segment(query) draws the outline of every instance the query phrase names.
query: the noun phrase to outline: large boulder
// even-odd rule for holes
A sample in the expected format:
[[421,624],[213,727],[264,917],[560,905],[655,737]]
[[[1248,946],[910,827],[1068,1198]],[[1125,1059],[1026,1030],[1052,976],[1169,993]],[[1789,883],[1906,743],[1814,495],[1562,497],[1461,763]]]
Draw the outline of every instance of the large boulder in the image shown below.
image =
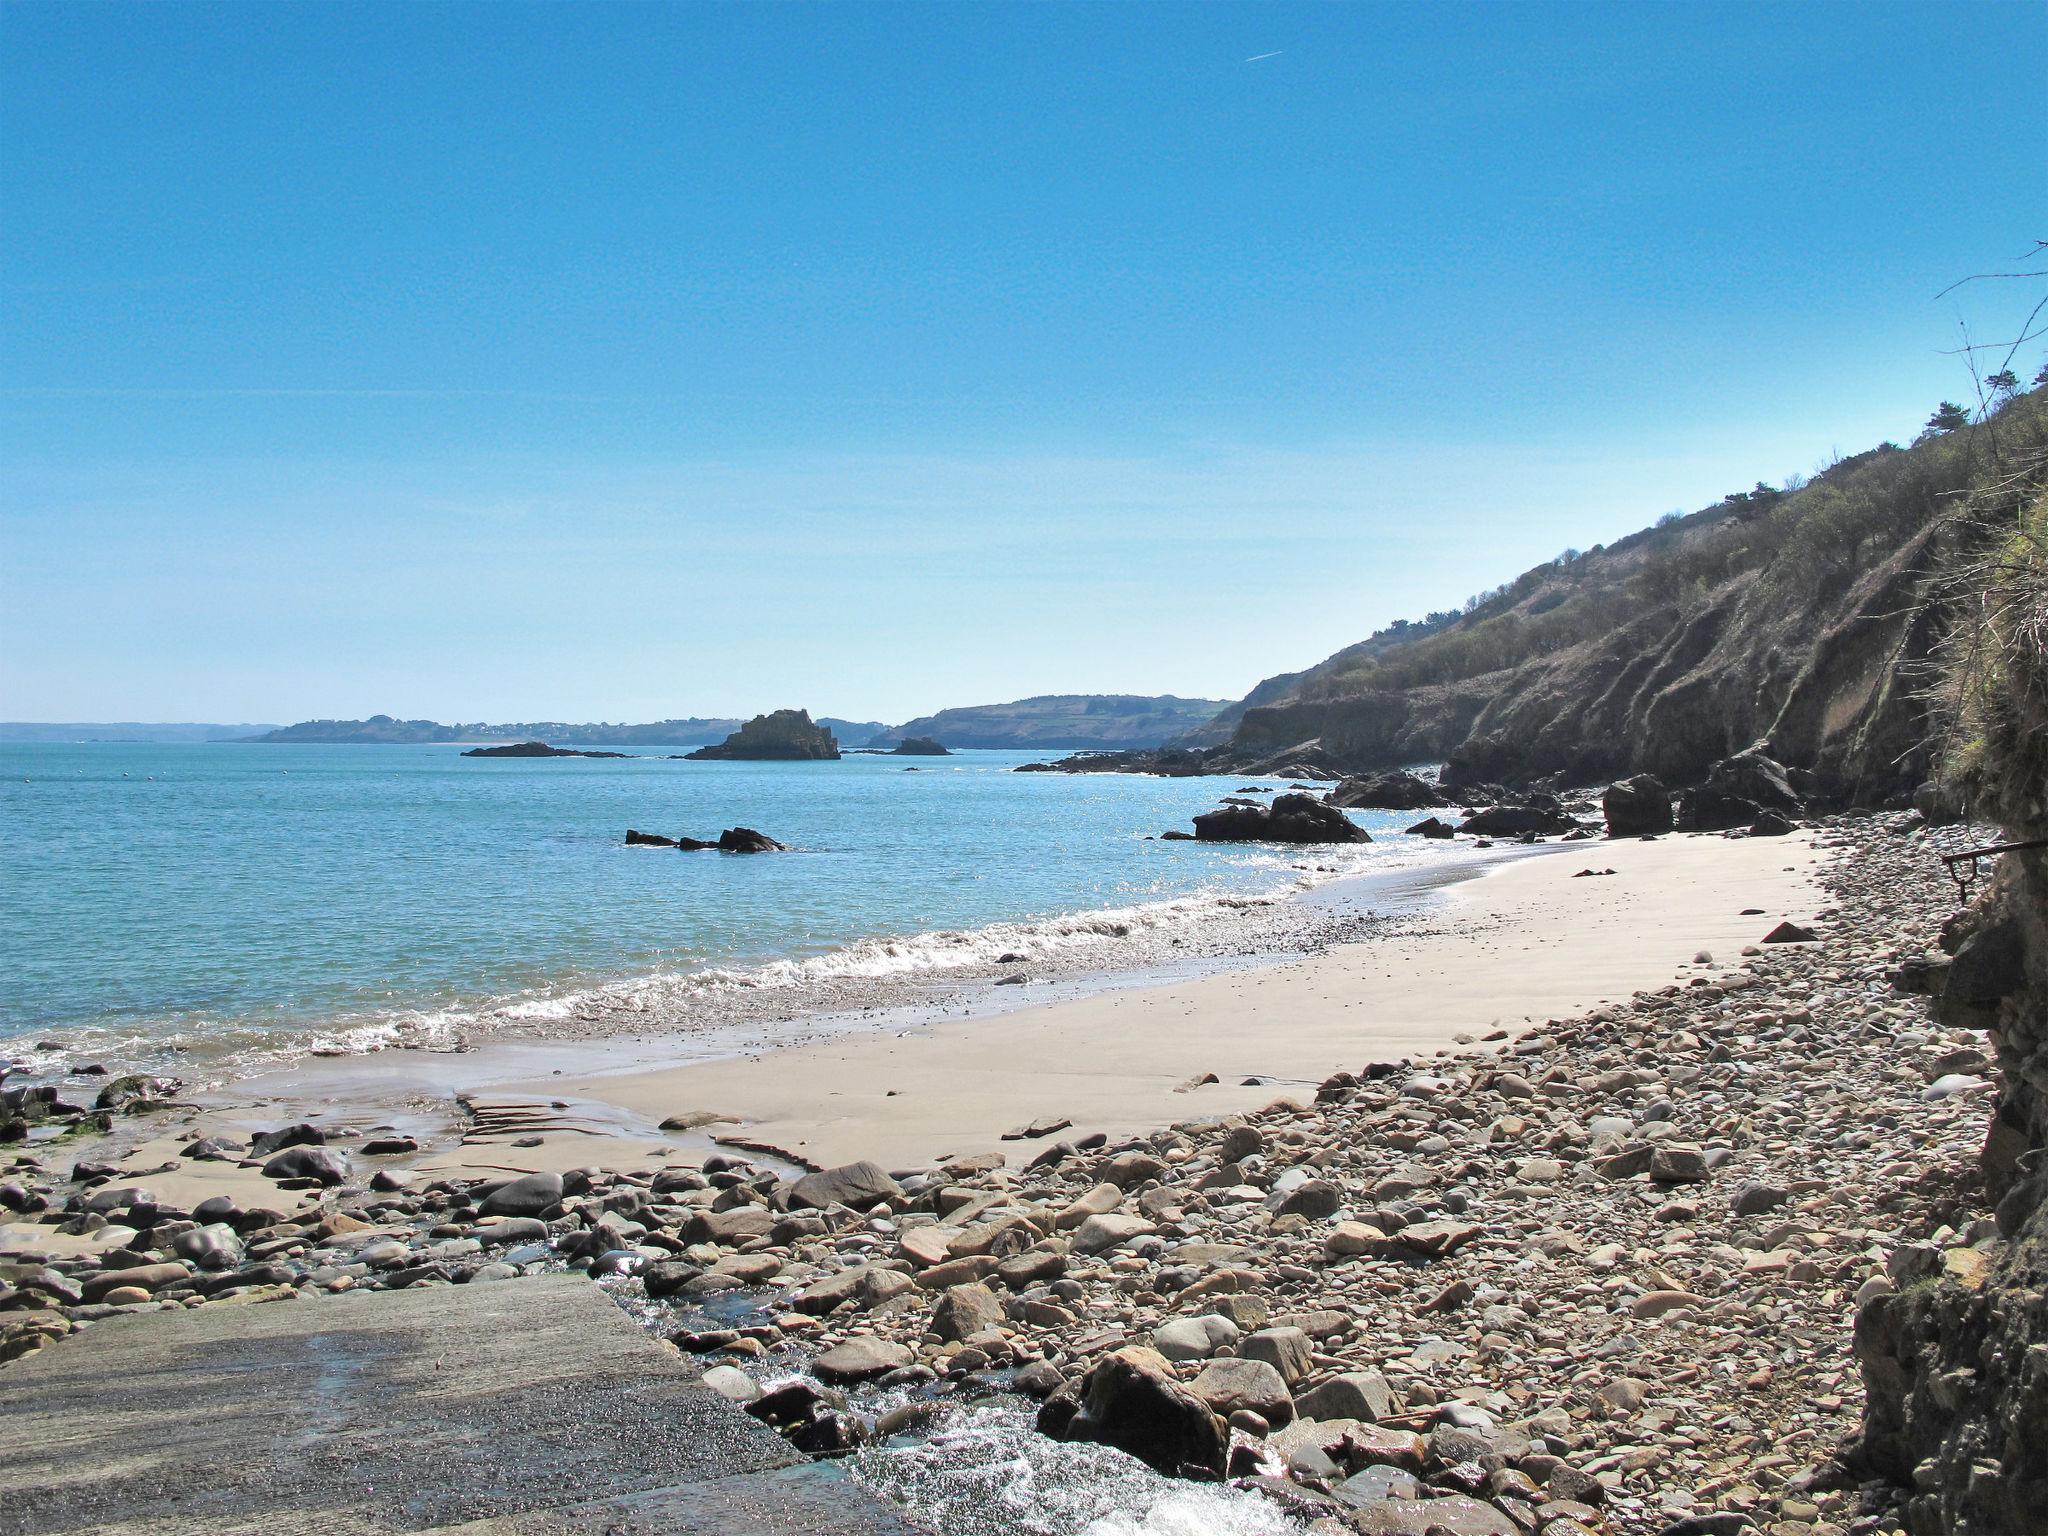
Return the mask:
[[1371,842],[1370,836],[1346,817],[1341,810],[1300,792],[1277,796],[1269,806],[1229,805],[1193,818],[1198,841],[1257,841],[1295,843],[1344,843]]
[[1712,764],[1703,783],[1687,791],[1680,801],[1678,823],[1692,830],[1719,831],[1753,826],[1768,811],[1788,818],[1800,815],[1805,807],[1786,767],[1764,753],[1759,744]]
[[1211,1360],[1189,1385],[1188,1391],[1225,1419],[1239,1410],[1251,1410],[1275,1428],[1286,1424],[1294,1417],[1295,1407],[1285,1379],[1275,1366],[1257,1358],[1229,1357]]
[[861,1161],[804,1175],[789,1188],[787,1202],[791,1209],[826,1209],[837,1204],[856,1210],[866,1210],[878,1204],[902,1201],[904,1190],[884,1169],[870,1161]]
[[1451,804],[1438,787],[1414,774],[1403,771],[1393,771],[1370,776],[1346,778],[1327,796],[1328,803],[1341,807],[1398,810],[1430,809]]
[[1152,1350],[1128,1346],[1101,1359],[1081,1382],[1076,1395],[1058,1394],[1040,1409],[1039,1429],[1057,1439],[1108,1444],[1138,1458],[1161,1473],[1219,1479],[1225,1472],[1230,1437],[1225,1423],[1208,1405],[1173,1380],[1169,1364]]
[[481,1216],[539,1217],[564,1199],[564,1182],[560,1175],[552,1172],[539,1172],[510,1181],[489,1192],[477,1208]]
[[933,1308],[932,1329],[944,1341],[963,1341],[978,1333],[1002,1326],[1006,1319],[1002,1303],[992,1290],[979,1283],[951,1286],[943,1291]]
[[1672,799],[1665,784],[1654,775],[1643,773],[1609,785],[1603,796],[1603,811],[1609,836],[1619,838],[1655,835],[1671,831],[1674,823]]
[[322,1146],[297,1145],[284,1150],[264,1163],[261,1171],[265,1177],[278,1180],[311,1180],[329,1188],[343,1183],[348,1176],[349,1166],[345,1153]]
[[1473,835],[1492,837],[1513,837],[1527,834],[1548,835],[1573,831],[1579,824],[1562,810],[1539,804],[1493,806],[1471,814],[1457,827],[1457,831]]

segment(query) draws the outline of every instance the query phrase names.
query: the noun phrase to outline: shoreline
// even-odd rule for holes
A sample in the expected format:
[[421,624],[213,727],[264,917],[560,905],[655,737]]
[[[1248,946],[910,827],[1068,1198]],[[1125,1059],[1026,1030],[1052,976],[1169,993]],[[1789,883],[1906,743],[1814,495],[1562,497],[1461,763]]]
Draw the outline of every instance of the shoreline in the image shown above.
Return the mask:
[[178,1079],[191,1094],[212,1099],[252,1080],[272,1081],[334,1059],[471,1054],[508,1046],[606,1049],[606,1043],[661,1036],[686,1056],[774,1048],[890,1014],[932,1019],[954,1009],[981,1014],[1011,1011],[1020,1002],[992,992],[992,984],[1022,970],[1035,1003],[1051,985],[1062,995],[1128,983],[1128,978],[1178,979],[1315,951],[1387,907],[1406,908],[1438,886],[1476,876],[1496,862],[1545,852],[1504,842],[1491,848],[1390,837],[1384,829],[1365,867],[1354,867],[1357,849],[1275,844],[1204,845],[1237,853],[1263,872],[1264,882],[1242,890],[1212,882],[1168,893],[1138,890],[1106,904],[994,917],[976,924],[885,930],[791,950],[694,959],[679,969],[652,962],[614,972],[568,972],[503,991],[428,994],[413,999],[274,1019],[260,1006],[245,1019],[178,1020],[163,1034],[140,1033],[115,1022],[40,1025],[0,1042],[23,1077],[62,1077],[80,1065]]
[[[424,1178],[691,1165],[728,1150],[802,1169],[868,1159],[899,1169],[991,1152],[1027,1162],[1046,1141],[1007,1133],[1063,1121],[1058,1136],[1133,1136],[1185,1119],[1252,1112],[1281,1101],[1308,1102],[1325,1076],[1365,1059],[1413,1060],[1684,977],[1702,949],[1723,960],[1781,918],[1808,919],[1819,896],[1811,834],[1768,840],[1699,835],[1497,848],[1474,860],[1436,861],[1326,883],[1270,899],[1293,909],[1292,921],[1223,941],[1224,952],[1113,969],[1095,963],[1029,987],[994,986],[987,975],[948,976],[929,997],[870,1007],[820,1007],[775,1021],[767,1038],[745,1017],[700,1034],[492,1034],[468,1050],[398,1049],[297,1059],[211,1087],[139,1126],[119,1119],[111,1137],[75,1144],[80,1155],[158,1170],[151,1181],[192,1202],[222,1191],[248,1202],[275,1193],[253,1168],[183,1159],[181,1148],[206,1135],[248,1136],[306,1121],[342,1136],[412,1136],[418,1149],[374,1163]],[[662,1131],[662,1120],[702,1113],[722,1118],[681,1132]],[[1577,879],[1578,868],[1617,869],[1617,875]],[[1638,923],[1654,930],[1649,943],[1626,938]],[[0,1227],[0,1249],[21,1237]]]
[[[1319,1082],[1362,1059],[1411,1060],[1578,1012],[1708,970],[1691,959],[1704,950],[1724,967],[1779,920],[1809,921],[1826,899],[1813,878],[1820,859],[1808,834],[1772,840],[1705,836],[1551,846],[1549,855],[1493,862],[1479,879],[1440,886],[1408,924],[1308,955],[1157,986],[1113,987],[988,1018],[949,1019],[889,1034],[872,1032],[666,1069],[513,1080],[507,1092],[581,1097],[650,1119],[701,1110],[737,1114],[752,1144],[817,1167],[868,1158],[895,1169],[1003,1150],[1026,1153],[1037,1138],[1006,1135],[1034,1123],[1068,1120],[1059,1135],[1128,1137],[1184,1119],[1246,1113],[1284,1098],[1311,1099]],[[1579,879],[1574,851],[1616,875]],[[1616,947],[1638,923],[1652,931]],[[1500,963],[1510,945],[1518,963]]]
[[[804,1178],[764,1157],[722,1158],[597,1132],[447,1158],[370,1156],[363,1124],[269,1142],[293,1168],[165,1157],[165,1139],[94,1167],[17,1160],[6,1246],[36,1255],[0,1267],[32,1308],[0,1327],[0,1364],[55,1347],[106,1319],[164,1311],[583,1272],[638,1323],[697,1360],[706,1382],[920,1516],[939,1513],[1023,1455],[1050,1477],[1110,1479],[1138,1507],[1182,1507],[1187,1482],[1130,1482],[1132,1464],[1074,1440],[1120,1447],[1168,1472],[1198,1466],[1254,1530],[1306,1510],[1390,1534],[1456,1518],[1488,1536],[1538,1529],[1672,1536],[1695,1514],[1756,1515],[1787,1536],[1837,1536],[1859,1497],[1833,1459],[1862,1402],[1849,1334],[1854,1302],[1885,1292],[1906,1258],[1979,1274],[1994,1225],[1963,1191],[1992,1088],[1981,1034],[1938,1025],[1892,981],[1927,953],[1951,907],[1931,841],[1898,817],[1839,819],[1782,839],[1696,837],[1575,846],[1590,857],[1520,859],[1451,889],[1417,927],[1279,966],[1117,993],[773,1057],[784,1096],[830,1110],[829,1133],[927,1144],[969,1115],[980,1154],[949,1145],[900,1174],[864,1162]],[[838,1101],[912,1047],[953,1068],[974,1038],[1015,1053],[995,1119],[985,1084],[955,1078],[940,1103]],[[1138,1131],[1065,1126],[1019,1143],[998,1141],[1038,1092],[1100,1078]],[[1191,1051],[1299,1052],[1301,1078],[1160,1087]],[[705,1080],[687,1067],[536,1084],[620,1101]],[[1109,1063],[1060,1061],[1045,1042],[1079,1036]],[[1099,1388],[1134,1374],[1148,1386],[1094,1410]],[[1760,942],[1781,918],[1813,929],[1794,943]]]

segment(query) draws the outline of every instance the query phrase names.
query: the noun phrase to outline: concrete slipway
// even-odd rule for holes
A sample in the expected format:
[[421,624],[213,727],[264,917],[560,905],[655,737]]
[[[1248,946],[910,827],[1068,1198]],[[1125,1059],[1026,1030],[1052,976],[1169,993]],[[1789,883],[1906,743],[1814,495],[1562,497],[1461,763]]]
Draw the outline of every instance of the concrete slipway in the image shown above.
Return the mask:
[[642,1331],[584,1278],[558,1275],[459,1288],[439,1287],[111,1320],[0,1371],[0,1531],[12,1536],[91,1532],[117,1536],[302,1536],[430,1531],[475,1536],[761,1536],[832,1531],[850,1536],[919,1536],[918,1528],[828,1464],[811,1462],[696,1381],[696,1373]]

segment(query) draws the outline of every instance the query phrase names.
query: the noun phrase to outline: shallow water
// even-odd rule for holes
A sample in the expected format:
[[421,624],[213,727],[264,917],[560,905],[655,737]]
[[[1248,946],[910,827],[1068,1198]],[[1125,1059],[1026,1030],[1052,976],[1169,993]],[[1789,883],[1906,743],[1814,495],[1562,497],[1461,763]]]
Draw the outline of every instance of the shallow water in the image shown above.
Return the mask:
[[[683,763],[650,752],[624,760],[473,760],[453,746],[92,745],[0,747],[0,968],[0,1038],[63,1036],[104,1052],[168,1042],[235,1049],[431,1041],[493,1025],[574,1020],[608,1008],[631,1010],[639,1029],[714,1016],[721,998],[875,978],[946,978],[1015,950],[1039,960],[1133,953],[1131,938],[1193,935],[1265,898],[1348,875],[1426,862],[1448,851],[1413,838],[1311,851],[1150,841],[1241,786],[1233,780],[1014,774],[1032,754],[977,752],[918,763],[873,756],[821,764]],[[749,824],[794,846],[793,854],[747,857],[624,847],[625,828],[703,836]],[[1383,834],[1412,818],[1359,812],[1358,821]]]

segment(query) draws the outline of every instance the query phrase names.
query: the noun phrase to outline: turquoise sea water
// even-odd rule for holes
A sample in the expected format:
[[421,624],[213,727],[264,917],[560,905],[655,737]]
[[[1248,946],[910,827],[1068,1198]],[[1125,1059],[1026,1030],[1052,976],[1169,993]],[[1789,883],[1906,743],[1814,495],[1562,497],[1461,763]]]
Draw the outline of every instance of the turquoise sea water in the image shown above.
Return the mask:
[[[544,1019],[607,1003],[680,1019],[725,991],[949,971],[1018,946],[1035,955],[1135,928],[1192,927],[1250,897],[1420,854],[1416,838],[1315,852],[1307,876],[1302,851],[1147,841],[1239,787],[1232,780],[1014,774],[1029,754],[979,752],[917,763],[869,756],[822,764],[684,763],[649,754],[624,760],[473,760],[452,746],[93,745],[0,747],[0,1038],[85,1037],[100,1049],[168,1039],[366,1044],[494,1019]],[[623,847],[625,828],[707,836],[736,823],[769,832],[797,852],[749,857]],[[1377,831],[1409,818],[1360,814]]]

